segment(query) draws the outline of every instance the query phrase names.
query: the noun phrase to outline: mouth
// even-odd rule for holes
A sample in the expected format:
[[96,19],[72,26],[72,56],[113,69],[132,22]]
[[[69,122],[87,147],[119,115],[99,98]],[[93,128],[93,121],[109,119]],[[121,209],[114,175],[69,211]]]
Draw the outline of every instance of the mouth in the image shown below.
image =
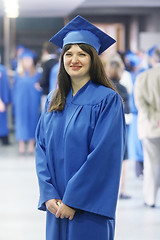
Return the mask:
[[75,70],[79,70],[83,67],[79,66],[72,66],[74,65],[70,66],[72,70],[77,71]]

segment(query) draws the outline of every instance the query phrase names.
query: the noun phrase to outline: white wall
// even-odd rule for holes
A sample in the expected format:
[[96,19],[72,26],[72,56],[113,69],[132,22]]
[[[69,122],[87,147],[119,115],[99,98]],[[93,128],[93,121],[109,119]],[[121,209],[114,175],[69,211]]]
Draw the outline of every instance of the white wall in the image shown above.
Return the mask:
[[139,37],[139,45],[140,49],[144,50],[145,51],[149,50],[149,49],[155,45],[158,45],[156,44],[160,45],[160,33],[158,32],[140,32]]

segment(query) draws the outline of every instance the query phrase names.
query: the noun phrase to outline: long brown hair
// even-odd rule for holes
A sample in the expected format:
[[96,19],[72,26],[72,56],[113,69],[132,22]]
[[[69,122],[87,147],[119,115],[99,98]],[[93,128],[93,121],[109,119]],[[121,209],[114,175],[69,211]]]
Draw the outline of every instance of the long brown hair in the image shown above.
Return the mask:
[[[57,88],[53,94],[49,107],[49,112],[53,111],[59,111],[63,110],[65,106],[66,98],[71,87],[71,79],[64,67],[63,57],[66,51],[70,49],[72,45],[68,44],[69,45],[65,45],[61,54],[60,61],[60,67],[58,75],[57,86]],[[105,71],[102,63],[100,59],[96,50],[91,46],[90,45],[81,43],[82,44],[77,44],[81,49],[89,54],[91,58],[90,77],[92,81],[93,82],[100,85],[103,85],[112,89],[116,91],[113,86],[111,82],[108,78]]]

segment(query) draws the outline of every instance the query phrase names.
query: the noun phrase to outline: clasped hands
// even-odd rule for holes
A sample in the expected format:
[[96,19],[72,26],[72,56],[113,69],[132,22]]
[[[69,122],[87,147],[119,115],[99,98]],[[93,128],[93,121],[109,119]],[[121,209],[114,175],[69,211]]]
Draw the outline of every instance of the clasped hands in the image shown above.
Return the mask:
[[72,220],[74,216],[75,212],[76,211],[72,208],[71,208],[63,203],[62,202],[61,200],[57,199],[51,199],[45,202],[46,206],[46,207],[48,211],[49,211],[57,217],[55,218],[61,218],[61,219],[65,218],[69,218],[69,220]]

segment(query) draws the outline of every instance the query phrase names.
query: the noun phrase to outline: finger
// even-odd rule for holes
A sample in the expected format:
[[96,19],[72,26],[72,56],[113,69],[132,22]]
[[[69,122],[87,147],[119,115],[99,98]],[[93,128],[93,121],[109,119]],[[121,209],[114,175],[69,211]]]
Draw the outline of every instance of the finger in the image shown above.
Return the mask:
[[49,211],[55,215],[57,211],[52,207],[49,207],[48,210]]
[[60,216],[61,219],[64,219],[64,215],[62,213]]
[[48,209],[51,213],[56,214],[57,210],[58,210],[58,206],[55,204],[53,204],[49,206]]
[[49,210],[48,208],[48,211],[55,215],[56,213],[57,212],[51,209]]
[[56,202],[53,198],[53,200],[50,200],[46,202],[46,207],[49,208],[57,207],[56,203],[57,201]]
[[52,206],[49,208],[53,210],[53,211],[57,212],[58,208],[58,206]]
[[57,204],[58,203],[53,203],[52,207],[57,213],[57,211],[59,207]]
[[71,216],[70,215],[69,220],[72,220],[73,218],[73,216]]
[[69,220],[72,220],[74,218],[75,212],[73,214],[69,216]]
[[57,211],[55,216],[57,217],[55,218],[59,218],[60,217],[60,213],[61,212]]

